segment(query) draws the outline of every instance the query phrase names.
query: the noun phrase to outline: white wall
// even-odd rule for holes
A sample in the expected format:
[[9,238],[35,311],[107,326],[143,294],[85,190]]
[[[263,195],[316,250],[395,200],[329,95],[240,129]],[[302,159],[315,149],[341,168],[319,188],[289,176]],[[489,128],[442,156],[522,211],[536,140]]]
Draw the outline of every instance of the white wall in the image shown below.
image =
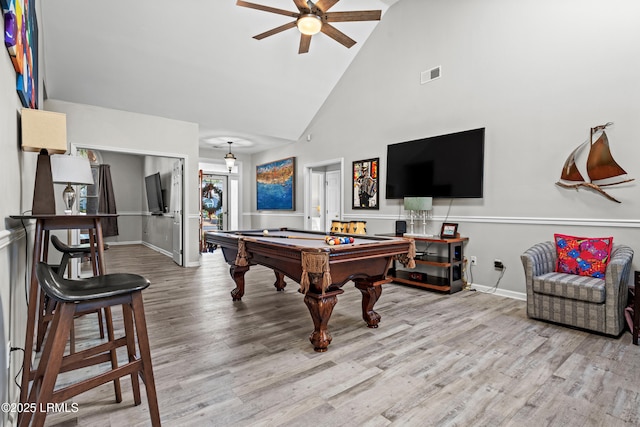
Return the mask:
[[[12,379],[17,375],[22,364],[22,351],[15,351],[10,354],[11,369],[6,369],[7,343],[11,341],[11,347],[24,347],[24,338],[26,327],[26,291],[28,276],[27,270],[32,256],[33,227],[26,221],[24,229],[20,221],[10,220],[9,215],[19,215],[31,209],[37,156],[35,153],[23,153],[20,148],[19,128],[21,104],[16,91],[16,74],[6,50],[3,45],[0,49],[0,149],[2,153],[0,160],[0,216],[4,219],[0,227],[0,402],[16,402],[19,392]],[[8,414],[4,411],[0,416],[0,425],[7,424]],[[38,105],[42,107],[42,92],[40,92]],[[36,10],[39,14],[39,3]]]
[[146,207],[144,191],[144,179],[143,170],[144,160],[143,156],[104,151],[100,151],[102,163],[110,165],[114,193],[118,217],[118,223],[119,235],[105,238],[106,243],[138,243],[142,241],[142,217]]
[[[436,199],[431,231],[437,234],[443,220],[460,223],[460,232],[470,238],[465,254],[479,257],[473,272],[474,283],[493,287],[499,274],[493,268],[493,258],[501,258],[508,268],[499,288],[516,293],[524,293],[524,278],[519,255],[535,242],[552,239],[554,232],[583,234],[591,236],[613,235],[615,241],[639,249],[640,181],[607,191],[623,202],[616,205],[593,192],[561,189],[555,185],[567,155],[588,136],[589,128],[612,120],[616,124],[608,130],[613,155],[630,174],[640,180],[640,169],[635,159],[640,156],[640,129],[637,125],[640,94],[640,61],[636,43],[640,38],[640,3],[632,0],[534,0],[442,1],[402,0],[391,7],[303,135],[312,134],[311,143],[303,136],[296,144],[255,155],[253,165],[296,155],[300,184],[303,164],[343,156],[349,169],[352,161],[380,156],[383,190],[385,182],[387,144],[486,126],[484,199]],[[350,173],[346,173],[344,184],[346,219],[366,218],[369,233],[391,232],[403,213],[398,200],[386,200],[382,191],[379,211],[351,211]],[[302,226],[302,185],[297,185],[297,212],[282,218],[255,212],[255,200],[251,200],[254,227],[290,223]],[[420,72],[442,65],[442,78],[420,85]]]

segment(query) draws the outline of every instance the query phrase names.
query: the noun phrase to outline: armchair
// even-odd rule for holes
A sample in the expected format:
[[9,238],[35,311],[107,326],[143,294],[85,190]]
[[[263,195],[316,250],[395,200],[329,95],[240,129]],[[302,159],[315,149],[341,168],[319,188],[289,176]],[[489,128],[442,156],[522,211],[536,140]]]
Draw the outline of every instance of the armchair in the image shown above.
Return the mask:
[[615,336],[621,333],[625,324],[624,310],[627,304],[628,284],[634,251],[626,245],[614,245],[604,279],[555,272],[556,260],[556,248],[553,241],[536,244],[522,254],[521,258],[525,273],[527,300],[527,313],[528,317],[562,324]]

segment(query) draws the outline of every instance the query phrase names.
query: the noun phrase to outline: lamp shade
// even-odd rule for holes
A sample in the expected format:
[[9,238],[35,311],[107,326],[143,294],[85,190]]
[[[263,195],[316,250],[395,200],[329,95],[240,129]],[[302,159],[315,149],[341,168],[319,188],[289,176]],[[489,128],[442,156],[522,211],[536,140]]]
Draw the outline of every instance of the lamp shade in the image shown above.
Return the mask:
[[55,155],[51,157],[52,177],[54,183],[77,184],[94,184],[93,176],[91,170],[89,159],[83,157],[67,155]]
[[404,209],[414,211],[424,211],[432,209],[432,197],[404,197]]
[[39,152],[44,148],[50,154],[61,154],[67,152],[66,114],[34,109],[22,109],[21,115],[22,151]]
[[309,35],[314,35],[320,32],[322,27],[322,22],[321,18],[314,14],[307,14],[302,16],[297,20],[296,24],[299,30],[302,34]]

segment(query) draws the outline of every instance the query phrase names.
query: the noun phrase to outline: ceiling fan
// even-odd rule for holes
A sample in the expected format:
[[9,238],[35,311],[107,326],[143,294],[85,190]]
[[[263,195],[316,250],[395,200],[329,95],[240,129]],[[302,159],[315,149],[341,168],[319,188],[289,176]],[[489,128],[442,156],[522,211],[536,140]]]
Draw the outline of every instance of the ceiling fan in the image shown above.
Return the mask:
[[245,7],[297,18],[293,21],[252,37],[259,40],[292,28],[297,27],[301,33],[299,49],[298,54],[308,53],[312,35],[322,32],[348,48],[352,47],[357,42],[330,24],[332,22],[372,21],[381,19],[381,10],[370,10],[334,12],[327,11],[340,0],[318,0],[315,4],[310,0],[293,0],[299,12],[294,12],[239,0],[236,5]]

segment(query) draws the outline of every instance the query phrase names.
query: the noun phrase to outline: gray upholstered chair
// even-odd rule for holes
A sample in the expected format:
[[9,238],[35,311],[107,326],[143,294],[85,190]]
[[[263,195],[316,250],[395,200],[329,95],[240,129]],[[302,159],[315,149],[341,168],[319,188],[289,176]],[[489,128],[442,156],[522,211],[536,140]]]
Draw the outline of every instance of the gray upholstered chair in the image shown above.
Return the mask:
[[553,241],[536,244],[521,255],[525,273],[527,298],[527,313],[528,317],[567,325],[615,336],[619,335],[624,329],[625,321],[624,312],[628,296],[628,285],[634,251],[626,245],[614,245],[604,279],[555,272],[556,260],[556,248]]

